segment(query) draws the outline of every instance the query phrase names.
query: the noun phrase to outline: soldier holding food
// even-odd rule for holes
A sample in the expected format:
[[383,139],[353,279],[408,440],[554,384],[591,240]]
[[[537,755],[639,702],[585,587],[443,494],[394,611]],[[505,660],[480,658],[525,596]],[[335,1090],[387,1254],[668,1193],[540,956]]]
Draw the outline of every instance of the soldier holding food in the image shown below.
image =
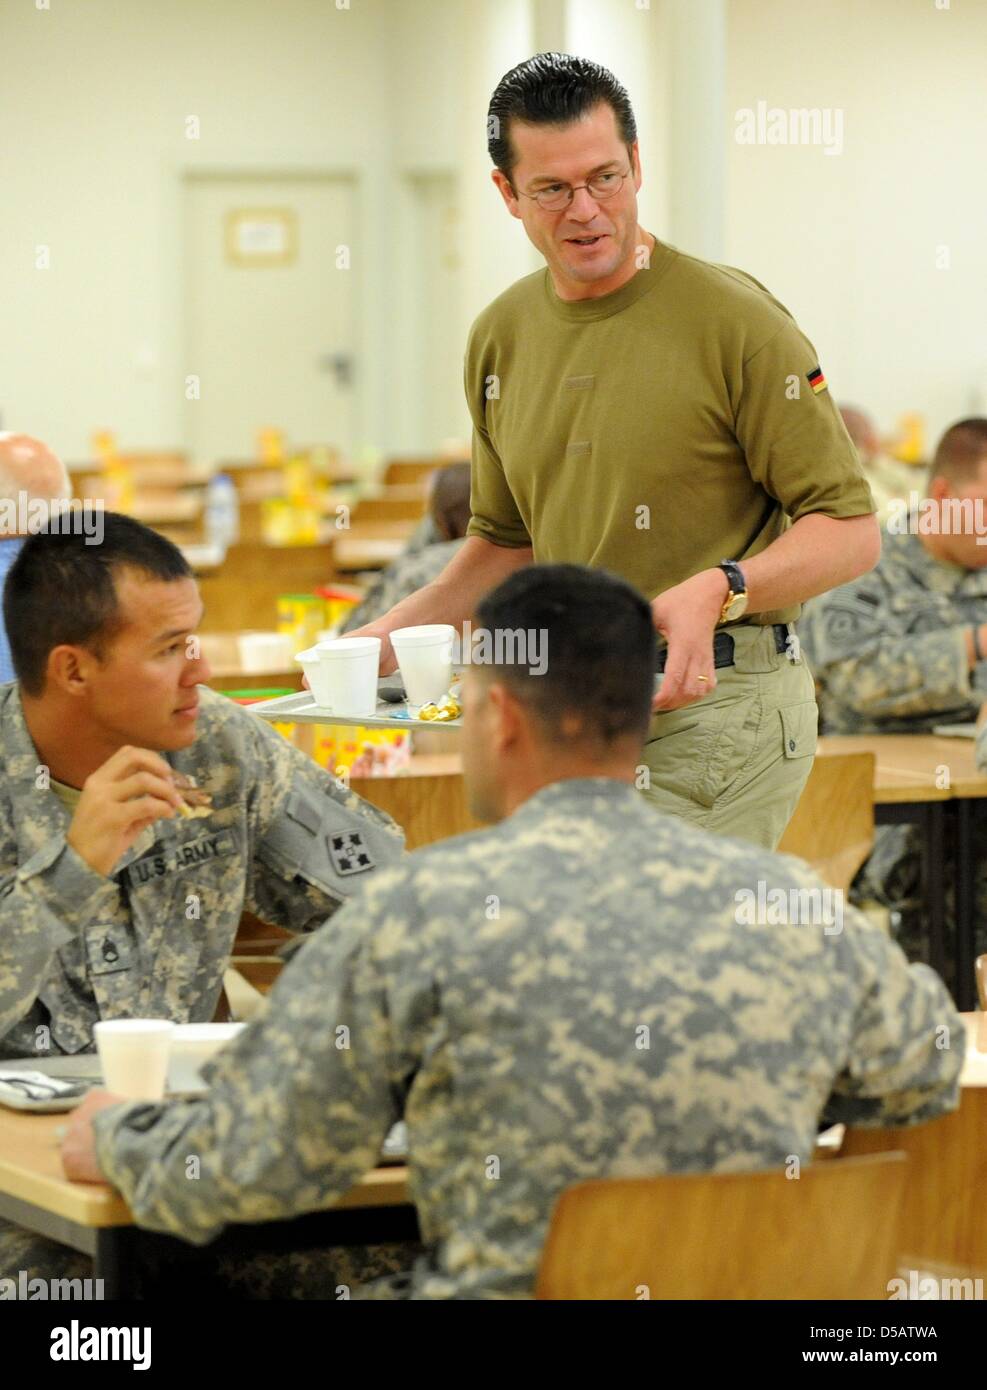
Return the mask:
[[212,1020],[243,908],[268,921],[299,932],[314,928],[357,892],[374,869],[401,856],[404,836],[390,818],[349,792],[262,720],[200,684],[210,676],[194,636],[203,608],[185,557],[170,542],[130,518],[107,512],[101,545],[75,534],[38,534],[27,540],[6,581],[3,609],[18,681],[0,687],[0,1058],[91,1050],[93,1024],[101,1019],[144,1015],[193,1022]]

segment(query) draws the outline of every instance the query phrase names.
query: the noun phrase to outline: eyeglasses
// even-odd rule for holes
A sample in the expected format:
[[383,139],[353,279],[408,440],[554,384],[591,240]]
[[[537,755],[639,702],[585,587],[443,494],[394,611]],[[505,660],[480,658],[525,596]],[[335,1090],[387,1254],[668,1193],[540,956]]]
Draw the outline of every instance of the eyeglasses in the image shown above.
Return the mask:
[[628,170],[623,173],[611,171],[596,175],[584,185],[573,186],[566,183],[556,183],[541,189],[533,195],[521,192],[521,196],[532,198],[545,210],[550,211],[562,210],[570,206],[574,199],[575,192],[582,188],[586,188],[596,202],[606,201],[619,193],[625,180],[632,172]]

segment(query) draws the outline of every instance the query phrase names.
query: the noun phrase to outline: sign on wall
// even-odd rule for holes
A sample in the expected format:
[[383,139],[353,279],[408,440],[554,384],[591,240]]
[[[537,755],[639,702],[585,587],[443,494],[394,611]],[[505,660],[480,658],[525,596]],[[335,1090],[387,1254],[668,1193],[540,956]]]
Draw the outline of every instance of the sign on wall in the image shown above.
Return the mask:
[[243,208],[226,213],[226,254],[229,262],[238,266],[254,268],[291,265],[296,259],[298,250],[298,226],[296,212],[287,208]]

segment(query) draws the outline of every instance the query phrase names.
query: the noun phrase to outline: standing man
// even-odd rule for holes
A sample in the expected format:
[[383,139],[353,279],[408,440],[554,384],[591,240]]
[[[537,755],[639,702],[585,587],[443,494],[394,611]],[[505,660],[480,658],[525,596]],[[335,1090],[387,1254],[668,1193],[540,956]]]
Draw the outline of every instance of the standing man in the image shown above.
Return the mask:
[[[545,258],[547,268],[517,282],[483,311],[473,325],[466,352],[465,385],[473,423],[472,516],[465,546],[437,579],[363,631],[384,637],[400,626],[439,621],[463,623],[485,591],[531,560],[576,562],[609,569],[627,579],[651,601],[654,624],[666,643],[658,658],[663,677],[645,750],[649,800],[696,825],[774,847],[790,816],[810,770],[817,735],[813,683],[790,630],[804,599],[859,576],[876,564],[881,543],[868,487],[814,351],[784,307],[749,275],[681,254],[638,226],[637,195],[642,179],[634,118],[626,91],[607,70],[587,60],[550,53],[537,55],[506,74],[493,94],[487,119],[493,178],[507,209]],[[393,670],[393,653],[385,640],[381,669]]]

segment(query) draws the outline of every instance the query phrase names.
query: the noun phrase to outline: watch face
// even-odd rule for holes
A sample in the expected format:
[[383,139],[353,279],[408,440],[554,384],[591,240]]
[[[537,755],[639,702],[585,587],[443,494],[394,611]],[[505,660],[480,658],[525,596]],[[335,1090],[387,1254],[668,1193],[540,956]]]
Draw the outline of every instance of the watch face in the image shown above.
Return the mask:
[[735,620],[740,617],[746,612],[748,604],[748,597],[746,593],[733,595],[727,606],[727,616],[730,621]]

